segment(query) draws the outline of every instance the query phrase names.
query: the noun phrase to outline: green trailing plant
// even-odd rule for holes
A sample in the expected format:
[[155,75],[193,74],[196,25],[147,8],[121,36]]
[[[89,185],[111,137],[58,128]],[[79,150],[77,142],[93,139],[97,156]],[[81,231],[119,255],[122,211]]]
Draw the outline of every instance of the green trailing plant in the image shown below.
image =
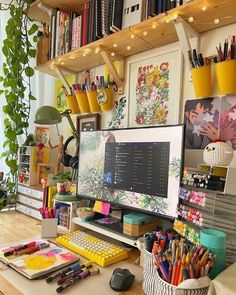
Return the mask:
[[3,145],[4,149],[2,155],[5,159],[6,164],[9,168],[10,174],[6,185],[7,191],[11,201],[16,200],[16,189],[18,174],[18,152],[19,146],[17,138],[18,135],[23,135],[27,136],[27,132],[29,117],[31,101],[35,99],[31,91],[31,87],[30,78],[34,75],[34,71],[30,64],[30,59],[36,57],[36,52],[34,44],[37,40],[37,36],[35,35],[39,27],[31,21],[27,15],[30,4],[34,1],[30,0],[16,0],[6,4],[0,3],[0,10],[4,11],[8,10],[10,14],[5,30],[6,32],[6,37],[3,43],[2,52],[5,58],[3,65],[3,73],[0,77],[0,81],[2,85],[0,93],[5,96],[6,103],[3,107],[3,110],[6,116],[4,123],[5,128],[4,132],[6,139]]

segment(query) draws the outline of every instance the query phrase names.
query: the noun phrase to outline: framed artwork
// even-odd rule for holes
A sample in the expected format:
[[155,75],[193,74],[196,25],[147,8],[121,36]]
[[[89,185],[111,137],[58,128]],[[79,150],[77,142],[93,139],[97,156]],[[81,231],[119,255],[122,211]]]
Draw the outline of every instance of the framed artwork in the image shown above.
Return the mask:
[[45,127],[42,127],[36,126],[35,131],[35,139],[36,145],[39,145],[41,143],[45,145],[46,146],[48,146],[48,141],[50,138],[50,132],[49,128]]
[[156,49],[149,51],[146,55],[140,54],[136,55],[130,58],[127,64],[129,81],[128,85],[129,105],[129,127],[138,127],[152,125],[169,125],[179,123],[179,110],[180,104],[181,84],[183,57],[180,49],[177,44]]
[[185,147],[191,149],[204,149],[206,145],[219,139],[231,145],[234,150],[236,150],[236,95],[229,95],[227,96],[217,97],[213,97],[201,99],[195,99],[186,101],[184,115],[184,121],[186,128]]
[[[58,78],[55,82],[54,95],[54,105],[60,112],[64,112],[67,108],[66,92],[64,88],[61,80],[59,79]],[[67,76],[66,79],[71,86],[73,84],[75,80],[74,76]]]
[[97,113],[93,113],[95,114],[91,114],[81,115],[77,116],[77,130],[80,134],[81,131],[91,131],[99,129],[100,125],[99,123],[100,115]]

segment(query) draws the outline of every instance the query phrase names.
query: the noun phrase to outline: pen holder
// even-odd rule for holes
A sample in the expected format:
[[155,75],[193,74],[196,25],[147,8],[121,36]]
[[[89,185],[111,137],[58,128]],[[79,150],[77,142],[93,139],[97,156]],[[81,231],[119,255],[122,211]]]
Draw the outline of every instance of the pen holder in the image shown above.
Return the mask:
[[98,96],[97,91],[87,91],[87,93],[88,101],[91,112],[100,112],[101,110],[99,103],[98,105],[97,94]]
[[77,114],[79,113],[79,109],[77,100],[75,96],[68,96],[66,97],[67,101],[67,106],[70,110],[71,108],[72,114]]
[[236,59],[231,59],[233,60],[227,60],[222,62],[216,63],[215,64],[215,68],[216,78],[217,82],[218,92],[220,95],[231,94],[236,93]]
[[225,269],[225,265],[226,247],[226,234],[223,232],[217,230],[211,229],[202,229],[200,232],[200,243],[204,246],[214,254],[216,255],[215,264],[213,269],[211,270],[210,275],[211,279],[213,279],[221,272]]
[[102,111],[106,111],[112,109],[112,92],[110,88],[100,88],[102,89],[98,89],[97,93],[98,91],[97,99]]
[[75,90],[75,93],[77,100],[80,112],[83,113],[89,113],[90,111],[90,109],[87,96],[86,92]]
[[44,238],[50,238],[57,237],[57,222],[58,222],[57,218],[44,218],[42,219],[41,228],[41,237]]
[[193,84],[194,88],[195,96],[198,98],[208,97],[212,96],[213,91],[212,91],[211,72],[211,65],[206,65],[208,66],[205,66],[194,68],[191,70]]

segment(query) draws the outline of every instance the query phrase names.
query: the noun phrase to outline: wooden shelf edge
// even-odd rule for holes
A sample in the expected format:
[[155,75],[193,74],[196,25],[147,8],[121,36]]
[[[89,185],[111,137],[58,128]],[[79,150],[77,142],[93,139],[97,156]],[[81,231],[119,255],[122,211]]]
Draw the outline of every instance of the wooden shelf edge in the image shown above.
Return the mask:
[[[53,76],[57,76],[53,69],[53,65],[60,66],[63,71],[70,73],[74,73],[82,71],[88,68],[92,68],[104,64],[104,61],[100,54],[95,54],[95,50],[99,47],[103,48],[108,53],[114,52],[116,54],[111,60],[115,60],[118,55],[125,58],[145,51],[151,49],[169,44],[178,40],[173,24],[166,22],[166,19],[176,14],[180,15],[187,23],[190,17],[193,17],[194,21],[190,25],[197,33],[201,33],[236,22],[236,6],[229,0],[225,0],[223,5],[221,0],[194,0],[181,6],[175,8],[165,13],[163,13],[137,24],[121,30],[115,33],[86,45],[82,47],[46,62],[35,67],[36,70]],[[213,23],[216,18],[220,20],[218,24]],[[34,4],[35,7],[41,0],[37,0]],[[207,7],[206,11],[201,10],[204,6]],[[76,0],[68,0],[71,4]],[[113,44],[119,45],[115,49]],[[134,35],[134,39],[131,39],[131,35]],[[48,0],[43,0],[47,4]],[[70,59],[73,55],[75,59]],[[153,29],[153,24],[155,24],[155,28]],[[146,30],[147,34],[143,35]],[[130,46],[130,50],[126,49]],[[81,3],[86,1],[80,1]]]

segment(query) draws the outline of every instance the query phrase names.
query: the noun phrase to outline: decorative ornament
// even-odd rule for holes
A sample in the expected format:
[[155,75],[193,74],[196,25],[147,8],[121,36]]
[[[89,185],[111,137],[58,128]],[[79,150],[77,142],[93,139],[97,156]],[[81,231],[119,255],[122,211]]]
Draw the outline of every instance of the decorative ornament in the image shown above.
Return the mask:
[[233,158],[234,152],[232,147],[228,144],[220,140],[218,140],[214,142],[207,145],[204,150],[203,155],[204,162],[208,165],[227,166],[229,165]]

